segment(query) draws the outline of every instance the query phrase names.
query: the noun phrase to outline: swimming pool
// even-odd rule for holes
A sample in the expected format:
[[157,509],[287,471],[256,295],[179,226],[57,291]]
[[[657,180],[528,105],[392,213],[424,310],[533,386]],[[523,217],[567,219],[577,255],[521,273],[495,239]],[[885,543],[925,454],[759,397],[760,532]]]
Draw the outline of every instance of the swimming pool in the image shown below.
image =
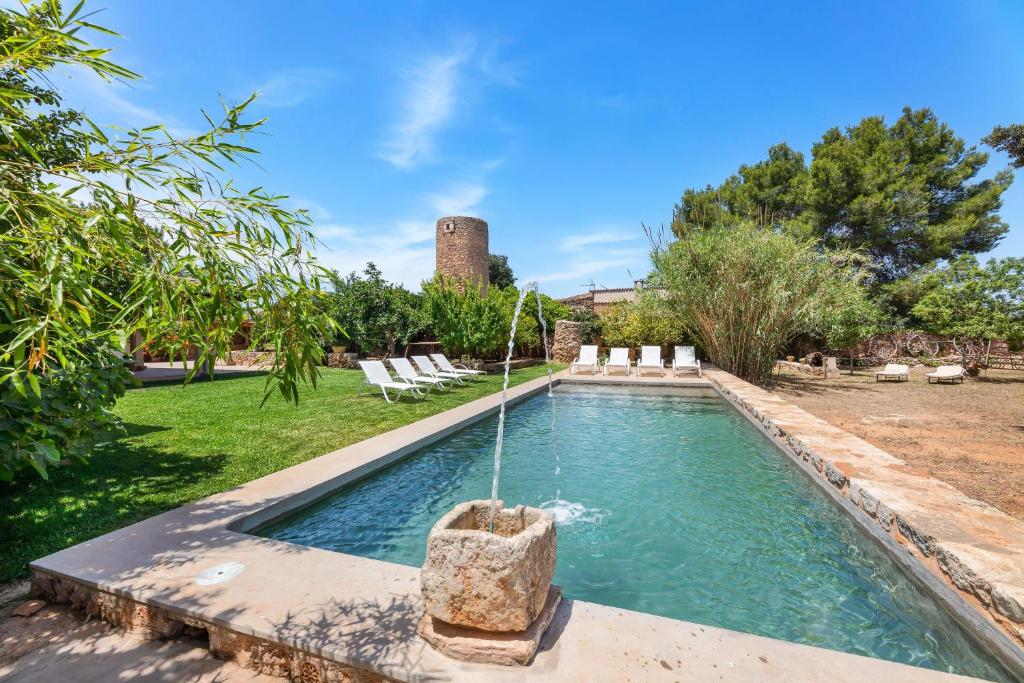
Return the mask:
[[[557,426],[561,474],[556,476],[551,444],[550,399],[537,395],[508,410],[501,493],[507,505],[522,503],[551,508],[558,518],[559,552],[555,579],[568,597],[916,665],[997,680],[1009,677],[977,644],[781,452],[718,395],[655,396],[559,391]],[[456,503],[489,496],[496,416],[476,423],[257,532],[275,539],[414,566],[422,564],[427,533],[434,522]]]

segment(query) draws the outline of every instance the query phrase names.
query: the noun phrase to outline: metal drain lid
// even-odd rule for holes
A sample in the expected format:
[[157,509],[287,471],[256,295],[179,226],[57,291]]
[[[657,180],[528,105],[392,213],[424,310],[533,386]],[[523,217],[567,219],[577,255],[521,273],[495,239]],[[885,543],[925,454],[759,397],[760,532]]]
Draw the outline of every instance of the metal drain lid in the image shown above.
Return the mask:
[[195,581],[196,585],[205,586],[214,585],[224,583],[238,576],[244,571],[245,567],[243,563],[231,561],[213,566],[205,570],[196,576]]

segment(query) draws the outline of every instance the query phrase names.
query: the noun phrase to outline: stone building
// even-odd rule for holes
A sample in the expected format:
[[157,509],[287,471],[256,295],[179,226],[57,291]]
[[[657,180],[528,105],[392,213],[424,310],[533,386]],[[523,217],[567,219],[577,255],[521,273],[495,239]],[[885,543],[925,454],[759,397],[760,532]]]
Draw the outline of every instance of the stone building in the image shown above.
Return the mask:
[[464,216],[451,216],[440,218],[436,224],[436,272],[463,281],[472,282],[481,287],[485,295],[489,284],[488,265],[488,224],[482,219]]
[[[626,288],[611,288],[593,289],[584,293],[561,299],[559,301],[574,308],[590,310],[599,315],[605,315],[615,304],[635,301],[639,293],[646,285],[643,279],[634,281],[634,286]],[[652,288],[652,291],[657,291],[660,295],[665,290]]]

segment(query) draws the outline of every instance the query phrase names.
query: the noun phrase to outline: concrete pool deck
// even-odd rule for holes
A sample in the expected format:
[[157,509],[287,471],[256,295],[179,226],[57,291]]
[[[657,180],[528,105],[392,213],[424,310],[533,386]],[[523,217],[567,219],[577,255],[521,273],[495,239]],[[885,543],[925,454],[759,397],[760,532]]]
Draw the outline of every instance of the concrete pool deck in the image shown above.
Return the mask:
[[[497,410],[500,393],[461,406],[37,560],[32,564],[34,592],[56,602],[66,602],[147,637],[207,633],[211,651],[261,672],[307,680],[336,680],[481,681],[761,680],[766,681],[934,681],[967,679],[927,670],[579,601],[566,596],[533,664],[525,668],[462,664],[435,652],[415,634],[422,612],[418,569],[256,537],[245,532],[319,498]],[[806,422],[808,433],[784,427],[800,417],[789,404],[772,404],[770,413],[783,440],[795,452],[804,438],[812,442],[823,472],[842,473],[847,466],[845,490],[856,490],[861,509],[875,510],[873,519],[888,515],[877,506],[879,492],[866,459],[851,460],[859,447],[847,433]],[[704,377],[613,377],[558,374],[559,382],[715,389],[749,414],[772,396],[716,370]],[[898,529],[909,528],[936,554],[953,543],[924,516],[918,520],[910,503],[919,490],[932,490],[916,476],[889,469],[914,478],[898,503],[886,504]],[[1015,558],[1024,546],[1024,535],[976,502],[946,511],[946,517],[976,509],[992,522],[982,550]],[[226,583],[202,586],[195,581],[198,573],[226,562],[242,562],[245,571]],[[510,400],[519,400],[546,390],[543,377],[508,390]],[[1005,596],[1017,587],[1011,559],[1001,582],[989,582],[990,603],[995,604],[993,585]],[[847,459],[826,464],[822,451],[833,446]],[[894,462],[881,459],[883,471]]]

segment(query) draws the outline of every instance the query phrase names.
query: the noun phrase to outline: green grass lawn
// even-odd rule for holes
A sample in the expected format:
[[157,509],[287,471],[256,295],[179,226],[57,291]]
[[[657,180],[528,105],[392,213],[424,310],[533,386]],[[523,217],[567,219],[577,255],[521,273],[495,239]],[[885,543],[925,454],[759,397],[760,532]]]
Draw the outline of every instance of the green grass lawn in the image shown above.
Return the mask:
[[[28,470],[15,483],[0,483],[0,584],[28,575],[27,562],[129,524],[448,409],[501,389],[501,375],[492,375],[444,393],[431,392],[426,400],[386,404],[379,393],[357,397],[363,376],[360,371],[325,369],[317,390],[305,390],[297,407],[274,398],[261,408],[264,377],[221,375],[215,382],[203,381],[188,386],[168,385],[129,390],[115,408],[128,427],[128,436],[96,452],[88,464],[75,464],[52,471],[51,480],[43,481]],[[510,385],[545,375],[544,365],[511,372]]]

